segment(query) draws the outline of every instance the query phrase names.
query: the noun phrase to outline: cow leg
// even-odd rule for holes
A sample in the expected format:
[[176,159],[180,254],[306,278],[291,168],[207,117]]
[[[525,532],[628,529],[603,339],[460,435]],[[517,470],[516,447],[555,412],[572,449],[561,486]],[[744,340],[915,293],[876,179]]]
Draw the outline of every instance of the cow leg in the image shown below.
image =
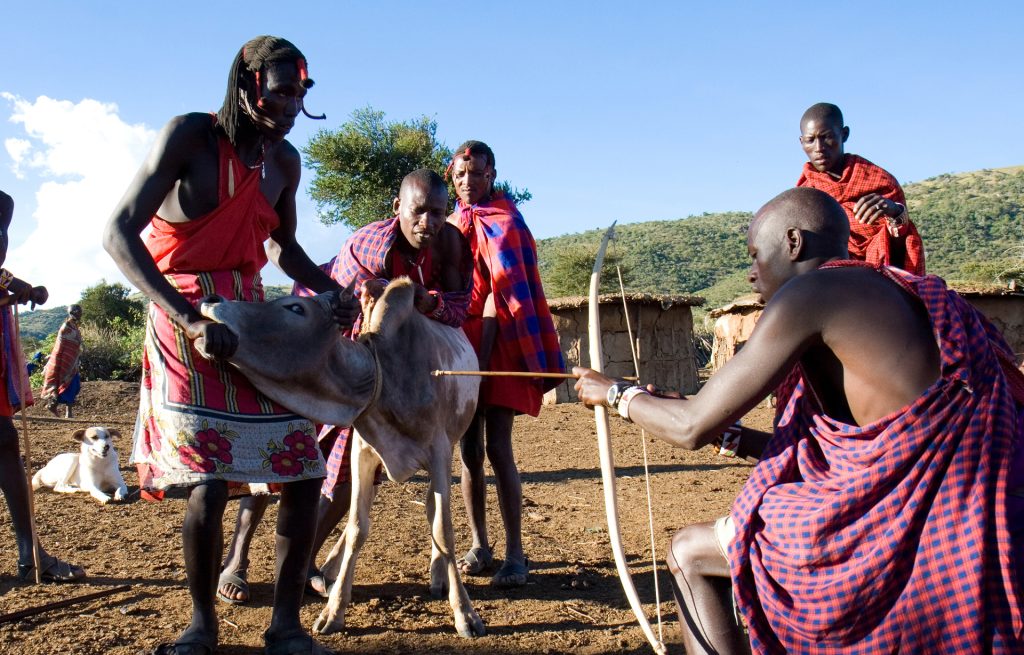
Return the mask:
[[448,438],[439,438],[434,441],[439,445],[432,450],[430,470],[430,482],[426,504],[427,516],[432,533],[431,594],[445,586],[434,577],[444,568],[447,572],[447,584],[449,601],[453,611],[457,631],[462,638],[486,635],[486,629],[481,619],[474,609],[461,580],[454,552],[455,541],[450,504],[452,450]]
[[[374,475],[380,460],[363,439],[354,431],[351,463],[352,495],[347,526],[335,549],[345,548],[340,565],[340,574],[331,587],[327,604],[314,624],[314,631],[321,634],[332,634],[344,629],[345,610],[350,602],[357,556],[368,535],[370,526],[370,511],[374,496]],[[337,554],[332,550],[331,558]]]

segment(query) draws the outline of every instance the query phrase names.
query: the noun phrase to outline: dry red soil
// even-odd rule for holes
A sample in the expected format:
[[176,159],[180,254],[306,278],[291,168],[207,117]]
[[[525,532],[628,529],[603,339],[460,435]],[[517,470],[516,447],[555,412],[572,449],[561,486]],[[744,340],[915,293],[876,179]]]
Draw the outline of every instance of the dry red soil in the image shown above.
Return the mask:
[[[322,638],[325,643],[343,653],[517,653],[651,653],[632,615],[615,572],[608,541],[592,412],[579,405],[545,406],[539,418],[519,417],[515,425],[516,453],[524,488],[524,539],[532,570],[528,586],[506,592],[490,588],[488,577],[467,577],[467,591],[487,626],[488,636],[473,640],[458,638],[447,601],[431,600],[427,589],[430,545],[423,504],[425,478],[383,485],[374,506],[372,532],[359,560],[346,633]],[[64,495],[43,491],[36,494],[36,515],[42,543],[53,552],[88,569],[85,584],[36,586],[16,580],[15,547],[6,507],[0,510],[0,615],[120,585],[131,585],[130,591],[0,625],[0,654],[37,655],[104,653],[134,655],[177,635],[189,622],[189,599],[185,584],[179,533],[184,504],[177,499],[154,504],[139,499],[135,471],[127,463],[137,403],[137,385],[111,382],[85,383],[75,423],[41,419],[49,414],[37,406],[29,410],[29,429],[36,469],[56,453],[74,451],[71,432],[85,425],[104,425],[122,430],[121,467],[132,494],[126,503],[102,506],[86,494]],[[682,525],[723,516],[750,471],[747,464],[719,457],[710,449],[685,453],[647,437],[657,552],[660,561],[671,534]],[[656,609],[650,550],[641,433],[635,426],[611,418],[625,549],[649,618],[655,623]],[[254,598],[244,606],[220,605],[220,649],[223,654],[260,653],[272,602],[273,534],[276,506],[272,505],[254,542],[249,573]],[[670,652],[682,653],[666,570],[659,565],[661,612]],[[470,544],[458,483],[459,461],[453,469],[453,512],[460,553]],[[498,553],[503,549],[501,526],[491,484],[488,524]],[[325,601],[308,596],[301,615],[310,627]],[[765,430],[770,422],[769,409],[757,408],[746,423]],[[238,504],[231,502],[224,522],[229,535]]]

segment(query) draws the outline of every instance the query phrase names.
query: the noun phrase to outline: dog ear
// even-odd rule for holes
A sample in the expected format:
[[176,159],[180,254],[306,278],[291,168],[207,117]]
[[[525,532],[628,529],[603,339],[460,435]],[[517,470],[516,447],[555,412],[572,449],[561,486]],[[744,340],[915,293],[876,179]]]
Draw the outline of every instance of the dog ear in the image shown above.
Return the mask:
[[74,432],[72,436],[74,440],[80,442],[84,441],[84,436],[87,430],[83,429],[79,429]]
[[109,435],[112,439],[118,439],[122,436],[121,435],[118,429],[112,428],[107,428],[107,431]]

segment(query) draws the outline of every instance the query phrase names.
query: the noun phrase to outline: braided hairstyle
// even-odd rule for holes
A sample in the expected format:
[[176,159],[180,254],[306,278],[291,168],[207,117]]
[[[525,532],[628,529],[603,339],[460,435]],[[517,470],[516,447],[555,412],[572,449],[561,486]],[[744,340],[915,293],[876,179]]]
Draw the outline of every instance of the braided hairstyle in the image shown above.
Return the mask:
[[233,145],[237,145],[236,139],[240,122],[250,120],[242,105],[244,93],[252,106],[256,106],[262,93],[261,78],[268,66],[281,62],[293,62],[297,65],[302,85],[308,89],[315,83],[308,77],[305,57],[297,47],[287,40],[279,37],[264,35],[255,38],[244,44],[234,59],[230,68],[226,96],[223,104],[217,115],[217,122]]

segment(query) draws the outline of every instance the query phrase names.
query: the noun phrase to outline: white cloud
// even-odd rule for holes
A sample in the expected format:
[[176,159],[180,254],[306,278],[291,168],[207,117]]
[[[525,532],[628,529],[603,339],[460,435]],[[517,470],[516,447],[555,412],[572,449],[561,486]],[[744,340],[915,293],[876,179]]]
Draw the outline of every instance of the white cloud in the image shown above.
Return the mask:
[[102,231],[110,214],[135,174],[155,137],[155,132],[143,124],[130,125],[119,117],[117,104],[85,99],[77,103],[40,96],[33,102],[4,92],[0,94],[11,106],[10,122],[21,125],[26,138],[5,139],[6,151],[13,161],[12,168],[20,179],[33,174],[39,177],[34,213],[35,228],[24,241],[12,244],[5,265],[19,277],[49,289],[51,306],[75,302],[84,288],[102,280],[126,282],[101,246]]
[[30,141],[22,139],[10,138],[5,140],[5,148],[13,161],[11,168],[12,171],[18,179],[24,179],[24,174],[21,170],[21,164],[32,145]]

